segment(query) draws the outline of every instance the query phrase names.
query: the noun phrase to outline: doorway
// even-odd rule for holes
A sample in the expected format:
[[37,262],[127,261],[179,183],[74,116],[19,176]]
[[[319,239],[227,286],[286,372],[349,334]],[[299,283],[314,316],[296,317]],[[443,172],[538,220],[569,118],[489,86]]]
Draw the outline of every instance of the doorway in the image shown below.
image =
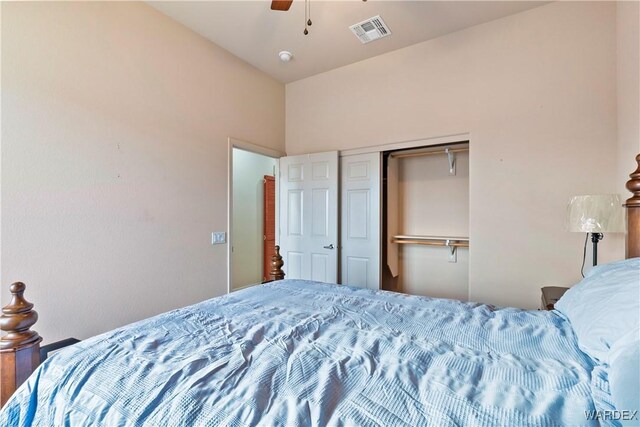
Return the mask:
[[229,191],[229,259],[228,288],[230,292],[261,283],[265,280],[265,267],[268,261],[267,252],[266,243],[275,244],[276,215],[275,210],[276,202],[275,181],[280,153],[240,141],[230,140],[229,163],[230,170]]

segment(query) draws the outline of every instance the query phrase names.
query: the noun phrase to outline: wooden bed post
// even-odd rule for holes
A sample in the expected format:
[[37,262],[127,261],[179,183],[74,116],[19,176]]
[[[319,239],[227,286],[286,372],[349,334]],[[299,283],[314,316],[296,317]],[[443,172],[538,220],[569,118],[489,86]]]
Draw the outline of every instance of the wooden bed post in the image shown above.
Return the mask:
[[626,247],[625,257],[628,258],[640,257],[640,153],[635,157],[638,165],[637,169],[629,175],[631,179],[626,183],[626,188],[633,193],[633,196],[626,201],[625,205],[627,213],[627,224]]
[[284,264],[283,260],[279,252],[280,248],[277,244],[275,247],[275,252],[272,257],[271,268],[269,277],[271,281],[278,280],[283,280],[285,276],[285,272],[281,269]]
[[24,299],[23,294],[26,288],[25,283],[17,282],[11,285],[10,289],[12,296],[10,303],[3,308],[0,318],[0,329],[8,333],[0,339],[0,407],[4,405],[9,398],[37,367],[40,362],[40,343],[42,339],[36,332],[29,329],[35,324],[38,318],[37,312],[33,310],[33,304]]

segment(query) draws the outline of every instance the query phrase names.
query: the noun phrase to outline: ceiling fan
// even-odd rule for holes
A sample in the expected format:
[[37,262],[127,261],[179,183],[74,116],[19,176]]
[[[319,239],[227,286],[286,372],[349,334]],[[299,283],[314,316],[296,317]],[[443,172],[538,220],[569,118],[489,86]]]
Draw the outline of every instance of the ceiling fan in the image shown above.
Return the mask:
[[[278,11],[288,11],[293,3],[293,0],[271,0],[271,10]],[[306,35],[308,34],[308,27],[312,25],[312,22],[310,18],[310,0],[305,0],[305,28],[303,33]],[[363,0],[361,1],[365,2],[368,0]]]
[[[271,5],[271,10],[282,11],[288,11],[292,4],[294,0],[272,0]],[[305,27],[303,32],[304,36],[308,34],[308,27],[312,25],[312,22],[310,18],[310,0],[305,0]]]
[[[293,0],[272,0],[271,5],[271,10],[284,11],[288,11],[292,4]],[[365,2],[368,0],[362,0]]]
[[271,5],[271,10],[284,11],[288,11],[293,1],[294,0],[272,0]]

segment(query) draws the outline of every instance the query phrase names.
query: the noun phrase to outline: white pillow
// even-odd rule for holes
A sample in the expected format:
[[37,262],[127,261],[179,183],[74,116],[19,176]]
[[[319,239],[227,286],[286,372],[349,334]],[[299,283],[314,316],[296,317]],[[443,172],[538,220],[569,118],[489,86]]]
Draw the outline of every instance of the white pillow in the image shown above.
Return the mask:
[[[608,378],[612,400],[617,410],[622,411],[635,411],[640,410],[640,329],[636,328],[620,339],[612,346],[609,356],[609,365]],[[628,425],[639,425],[640,413],[635,413],[635,419],[629,419]]]
[[597,361],[602,363],[606,362],[610,348],[621,338],[640,326],[640,258],[633,258],[627,260],[594,267],[582,281],[567,291],[555,305],[556,309],[568,318],[577,336],[579,348]]

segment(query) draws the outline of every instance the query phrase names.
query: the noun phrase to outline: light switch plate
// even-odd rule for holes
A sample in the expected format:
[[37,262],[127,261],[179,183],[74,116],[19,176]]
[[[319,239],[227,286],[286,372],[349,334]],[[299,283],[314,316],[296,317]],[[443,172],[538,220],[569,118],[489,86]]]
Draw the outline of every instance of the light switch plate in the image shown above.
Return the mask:
[[213,245],[226,243],[226,232],[212,232],[211,237],[211,244]]

